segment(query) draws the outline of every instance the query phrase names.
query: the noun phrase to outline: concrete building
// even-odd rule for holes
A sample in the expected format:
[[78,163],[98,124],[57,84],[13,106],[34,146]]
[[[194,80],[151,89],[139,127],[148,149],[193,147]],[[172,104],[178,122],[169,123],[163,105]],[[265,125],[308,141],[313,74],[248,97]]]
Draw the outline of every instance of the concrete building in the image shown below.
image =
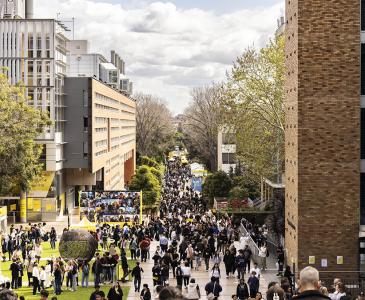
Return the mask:
[[[50,127],[38,138],[38,142],[45,145],[42,159],[45,164],[45,182],[42,186],[34,187],[28,195],[31,199],[36,198],[48,205],[47,207],[60,207],[64,197],[64,179],[63,164],[64,160],[63,147],[65,142],[63,133],[64,129],[64,79],[66,72],[66,45],[67,39],[62,28],[54,20],[46,19],[19,19],[23,16],[32,16],[33,10],[30,5],[32,1],[27,1],[25,8],[24,1],[19,0],[15,1],[0,1],[0,8],[3,17],[0,21],[0,67],[6,67],[10,83],[15,84],[21,81],[25,83],[27,95],[29,99],[28,104],[47,113],[54,122],[54,126]],[[49,211],[50,218],[54,218],[56,214]],[[9,8],[9,4],[13,5],[13,13]]]
[[[55,220],[57,216],[71,210],[77,202],[78,190],[89,189],[123,189],[134,173],[135,167],[135,103],[120,90],[120,69],[124,68],[119,57],[114,52],[114,58],[118,63],[117,67],[98,54],[89,54],[89,47],[87,41],[70,41],[66,36],[65,27],[57,21],[50,19],[32,19],[33,9],[31,0],[0,0],[0,67],[6,67],[10,83],[15,84],[22,81],[26,86],[26,93],[29,99],[28,104],[49,114],[55,125],[48,128],[36,141],[45,145],[41,159],[44,163],[44,180],[32,186],[25,199],[20,200],[16,209],[19,221],[46,221]],[[75,79],[69,79],[67,90],[72,92],[68,97],[67,106],[65,102],[65,79],[67,74]],[[83,149],[79,149],[75,138],[81,136]],[[84,182],[80,181],[81,174],[85,175]],[[84,77],[78,82],[75,77]],[[91,134],[85,135],[85,130]],[[90,126],[85,127],[86,121]]]
[[218,165],[218,170],[222,170],[227,173],[230,173],[231,171],[235,171],[236,165],[236,139],[235,134],[228,129],[223,127],[219,129],[218,135],[217,146],[218,153],[217,157]]
[[65,103],[68,108],[66,112],[67,123],[65,129],[65,133],[68,142],[65,148],[65,155],[66,159],[65,166],[67,170],[67,185],[76,185],[78,190],[90,190],[95,187],[100,190],[123,190],[134,174],[136,161],[135,116],[135,101],[128,98],[118,91],[93,77],[87,78],[68,77],[66,81],[66,95]]
[[[285,31],[286,57],[285,110],[286,114],[285,135],[286,188],[285,237],[288,264],[300,269],[308,265],[312,265],[320,270],[322,278],[331,275],[345,280],[358,275],[359,261],[362,267],[365,261],[365,255],[359,256],[359,211],[361,198],[361,219],[364,220],[364,181],[360,182],[364,177],[360,172],[360,89],[365,95],[364,85],[360,88],[360,1],[286,0],[286,18],[287,22]],[[365,4],[361,9],[364,13]]]
[[113,49],[111,52],[111,58],[110,62],[102,55],[94,53],[89,53],[89,46],[87,41],[83,40],[73,40],[66,43],[69,51],[67,57],[69,67],[67,72],[67,76],[72,77],[93,77],[119,90],[128,97],[132,95],[133,91],[133,83],[127,77],[125,74],[125,63]]

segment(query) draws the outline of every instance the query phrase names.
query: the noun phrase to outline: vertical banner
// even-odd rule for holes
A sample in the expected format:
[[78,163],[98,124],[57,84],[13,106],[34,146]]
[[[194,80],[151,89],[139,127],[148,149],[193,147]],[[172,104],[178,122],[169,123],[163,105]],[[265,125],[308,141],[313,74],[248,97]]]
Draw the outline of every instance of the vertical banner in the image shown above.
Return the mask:
[[22,223],[26,223],[27,221],[27,199],[26,194],[25,192],[21,192],[20,195],[20,222]]
[[142,219],[143,215],[142,211],[143,213],[143,193],[141,189],[140,194],[140,224],[142,224]]

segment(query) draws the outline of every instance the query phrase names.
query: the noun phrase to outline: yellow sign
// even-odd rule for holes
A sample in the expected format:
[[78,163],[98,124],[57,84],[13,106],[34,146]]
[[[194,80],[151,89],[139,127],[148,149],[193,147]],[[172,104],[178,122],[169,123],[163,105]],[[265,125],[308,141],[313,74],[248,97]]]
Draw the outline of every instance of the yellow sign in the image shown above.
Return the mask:
[[55,211],[55,207],[54,203],[46,203],[45,210],[47,212],[53,212]]
[[28,209],[29,210],[33,210],[33,198],[28,197],[30,198],[27,199],[28,201],[27,205]]
[[10,211],[16,211],[17,205],[15,204],[11,204],[10,207]]
[[27,214],[27,207],[26,203],[27,203],[26,199],[20,199],[20,216],[21,220],[26,220]]
[[338,265],[342,265],[344,262],[343,256],[337,256],[337,263]]
[[315,264],[315,256],[309,256],[309,264]]
[[41,199],[33,199],[33,211],[36,212],[41,212],[41,206],[42,208],[41,204],[42,205]]
[[7,216],[7,207],[5,206],[1,207],[0,208],[0,216]]

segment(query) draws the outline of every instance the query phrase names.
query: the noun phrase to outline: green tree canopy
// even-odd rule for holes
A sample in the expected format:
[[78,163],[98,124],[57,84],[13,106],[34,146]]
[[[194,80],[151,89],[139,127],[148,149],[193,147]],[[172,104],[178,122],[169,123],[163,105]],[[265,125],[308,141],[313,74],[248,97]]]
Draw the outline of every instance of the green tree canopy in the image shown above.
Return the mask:
[[211,202],[215,197],[227,197],[232,187],[232,182],[230,178],[226,173],[222,171],[219,171],[207,176],[203,185],[203,196],[208,198]]
[[132,179],[131,183],[129,187],[130,190],[139,191],[143,191],[143,203],[148,205],[156,203],[160,199],[161,191],[161,185],[159,177],[159,171],[146,165],[141,165],[137,170],[136,175]]
[[39,160],[43,145],[36,143],[35,139],[44,131],[45,127],[51,125],[48,115],[40,110],[27,105],[24,86],[20,85],[13,86],[9,84],[8,79],[4,74],[0,73],[0,194],[7,194],[22,190],[27,190],[31,182],[35,180],[41,175],[42,169],[42,165]]
[[237,136],[237,157],[242,161],[244,166],[258,177],[263,176],[270,177],[274,174],[281,177],[284,153],[284,106],[283,102],[285,66],[284,39],[280,37],[272,41],[265,47],[258,51],[253,48],[247,49],[236,61],[228,77],[224,101],[225,111],[224,119],[234,128]]

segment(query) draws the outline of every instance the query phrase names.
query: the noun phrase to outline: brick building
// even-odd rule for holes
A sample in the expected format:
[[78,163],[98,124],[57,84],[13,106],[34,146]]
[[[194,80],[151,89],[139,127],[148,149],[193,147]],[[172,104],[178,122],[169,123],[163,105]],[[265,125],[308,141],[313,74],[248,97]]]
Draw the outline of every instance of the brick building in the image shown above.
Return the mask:
[[[345,271],[358,271],[360,267],[359,242],[360,221],[359,217],[360,201],[360,183],[361,172],[360,167],[360,74],[361,49],[360,32],[360,1],[338,0],[286,0],[286,65],[287,69],[285,90],[286,131],[285,136],[286,158],[286,203],[285,220],[287,259],[289,265],[296,265],[297,270],[311,264],[323,272],[334,273]],[[344,278],[344,272],[336,275]]]

